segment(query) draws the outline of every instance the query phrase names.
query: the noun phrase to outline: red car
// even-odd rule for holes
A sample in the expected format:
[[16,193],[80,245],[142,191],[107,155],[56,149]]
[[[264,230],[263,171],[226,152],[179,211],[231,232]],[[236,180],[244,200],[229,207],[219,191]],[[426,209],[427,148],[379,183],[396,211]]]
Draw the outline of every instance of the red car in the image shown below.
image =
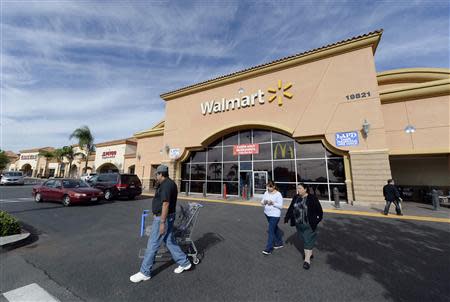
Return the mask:
[[81,180],[75,179],[51,179],[38,186],[35,186],[32,191],[32,194],[36,202],[49,201],[60,201],[65,206],[78,203],[97,202],[103,198],[103,192],[98,189],[90,187],[88,184]]

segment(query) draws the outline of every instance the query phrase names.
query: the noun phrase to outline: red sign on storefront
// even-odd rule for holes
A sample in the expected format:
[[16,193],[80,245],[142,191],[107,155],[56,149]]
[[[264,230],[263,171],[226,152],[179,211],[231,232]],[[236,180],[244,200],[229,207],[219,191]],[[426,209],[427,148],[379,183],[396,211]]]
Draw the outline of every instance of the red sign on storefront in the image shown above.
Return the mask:
[[116,156],[117,152],[118,151],[106,151],[102,153],[102,158],[114,158]]
[[233,156],[242,155],[259,154],[259,144],[242,144],[240,145],[233,145]]

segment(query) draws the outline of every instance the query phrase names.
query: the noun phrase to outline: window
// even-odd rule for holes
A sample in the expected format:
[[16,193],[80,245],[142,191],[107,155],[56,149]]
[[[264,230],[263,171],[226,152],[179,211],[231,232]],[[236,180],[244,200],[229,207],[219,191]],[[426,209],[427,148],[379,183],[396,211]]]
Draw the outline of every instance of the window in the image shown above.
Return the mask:
[[310,158],[324,158],[325,156],[325,149],[322,143],[317,142],[313,143],[298,143],[297,141],[296,146],[297,154],[297,158],[301,159]]
[[[283,196],[289,198],[296,194],[296,183],[303,182],[311,185],[311,193],[317,195],[319,199],[326,199],[331,200],[333,188],[337,188],[342,199],[346,199],[345,173],[344,160],[342,156],[334,154],[330,151],[319,141],[302,143],[286,135],[272,131],[258,129],[256,130],[245,130],[232,133],[218,139],[204,150],[193,153],[187,161],[181,165],[182,191],[186,191],[186,185],[189,192],[202,193],[204,184],[208,194],[223,194],[223,186],[226,185],[228,195],[239,195],[239,185],[240,181],[249,182],[240,178],[243,177],[252,178],[252,172],[259,171],[265,171],[269,180],[274,180]],[[249,155],[233,155],[233,145],[240,144],[252,144],[259,144],[259,154]]]
[[50,180],[48,181],[43,185],[46,187],[53,188],[55,184],[55,181],[54,180]]

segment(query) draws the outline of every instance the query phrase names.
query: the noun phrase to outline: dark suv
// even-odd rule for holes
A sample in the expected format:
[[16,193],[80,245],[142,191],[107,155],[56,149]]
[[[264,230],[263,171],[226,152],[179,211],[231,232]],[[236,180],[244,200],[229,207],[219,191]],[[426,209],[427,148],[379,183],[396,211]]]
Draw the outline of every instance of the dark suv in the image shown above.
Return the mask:
[[88,180],[88,182],[92,187],[100,189],[104,192],[104,198],[107,200],[111,200],[117,197],[126,197],[129,199],[133,199],[142,193],[142,186],[141,182],[138,177],[134,174],[104,173],[106,174],[99,174],[95,176]]

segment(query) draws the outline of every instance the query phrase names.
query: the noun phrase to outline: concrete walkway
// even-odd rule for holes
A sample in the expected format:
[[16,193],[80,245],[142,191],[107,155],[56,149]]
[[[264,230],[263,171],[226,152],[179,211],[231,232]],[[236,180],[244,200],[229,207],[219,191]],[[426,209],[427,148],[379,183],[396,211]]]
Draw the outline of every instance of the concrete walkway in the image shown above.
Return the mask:
[[[336,208],[332,202],[326,201],[320,201],[325,213],[332,213],[346,215],[353,215],[394,219],[412,220],[436,222],[449,223],[450,225],[450,208],[441,206],[438,211],[434,211],[431,205],[411,202],[403,202],[402,205],[404,216],[397,216],[395,213],[395,206],[391,205],[390,211],[388,216],[382,214],[384,207],[384,203],[373,203],[365,205],[357,204],[353,205],[345,203],[340,203],[340,208]],[[236,197],[231,197],[224,199],[217,195],[204,197],[199,194],[191,194],[190,196],[180,193],[177,199],[184,200],[192,200],[200,202],[212,202],[248,206],[261,206],[259,199],[243,200]],[[288,207],[290,203],[291,199],[284,199],[284,208]],[[154,195],[153,194],[147,193],[143,193],[143,195],[151,197]]]

